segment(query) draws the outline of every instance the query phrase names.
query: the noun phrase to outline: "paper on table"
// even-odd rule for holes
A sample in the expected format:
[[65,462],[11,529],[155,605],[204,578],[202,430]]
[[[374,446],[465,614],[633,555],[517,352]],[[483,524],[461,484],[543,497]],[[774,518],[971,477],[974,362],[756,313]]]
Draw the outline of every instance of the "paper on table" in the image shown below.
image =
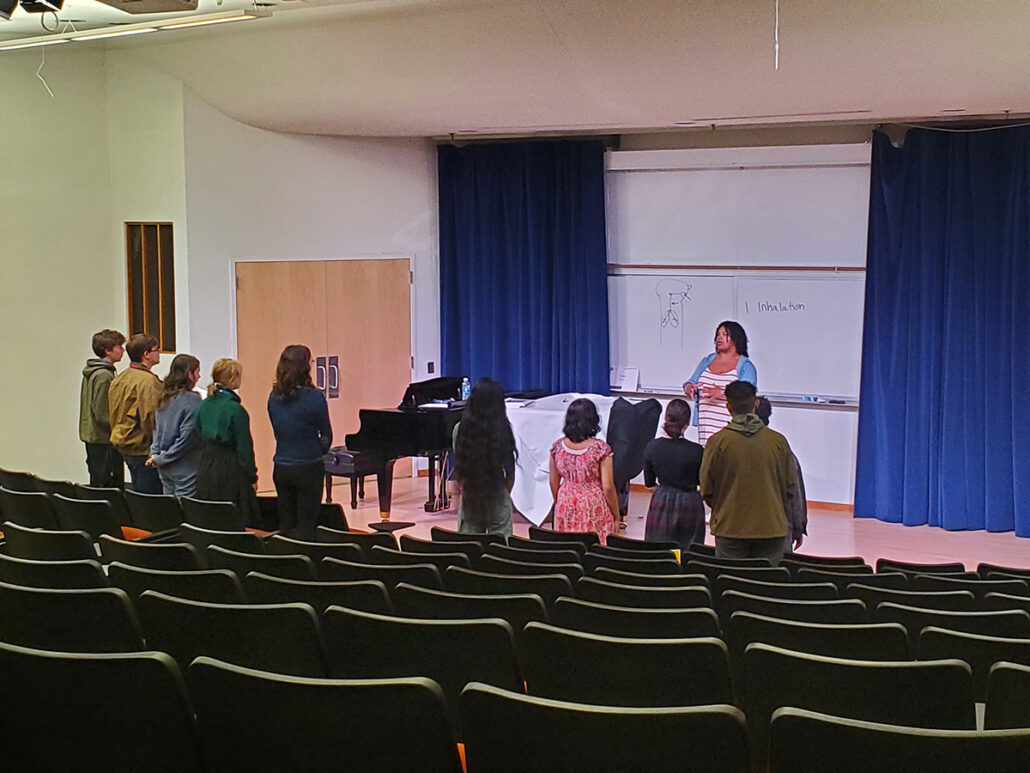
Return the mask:
[[614,390],[632,392],[637,391],[639,383],[639,367],[616,367],[611,369],[610,387]]

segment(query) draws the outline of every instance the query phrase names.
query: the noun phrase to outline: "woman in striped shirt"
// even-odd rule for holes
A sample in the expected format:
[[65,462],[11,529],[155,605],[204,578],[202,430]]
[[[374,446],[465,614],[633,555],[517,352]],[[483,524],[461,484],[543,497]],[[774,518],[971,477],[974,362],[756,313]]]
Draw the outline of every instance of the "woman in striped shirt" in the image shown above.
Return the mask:
[[724,389],[726,385],[736,380],[747,381],[757,387],[757,370],[748,357],[747,336],[742,326],[734,321],[722,321],[717,328],[715,335],[715,352],[703,358],[688,381],[683,384],[684,394],[696,404],[694,423],[698,428],[698,442],[703,446],[709,437],[724,427],[732,419],[726,405]]

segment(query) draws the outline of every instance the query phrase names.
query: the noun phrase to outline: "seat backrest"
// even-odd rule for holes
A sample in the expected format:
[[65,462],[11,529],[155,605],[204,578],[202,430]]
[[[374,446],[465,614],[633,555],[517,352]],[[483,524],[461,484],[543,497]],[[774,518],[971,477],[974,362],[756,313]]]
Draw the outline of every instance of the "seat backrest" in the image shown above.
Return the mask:
[[485,550],[486,554],[505,559],[524,563],[569,564],[578,564],[582,562],[581,553],[574,550],[549,550],[529,549],[498,544],[489,544]]
[[675,587],[698,586],[709,587],[709,579],[703,574],[641,574],[602,567],[598,567],[590,576],[603,581],[618,584],[651,587]]
[[146,590],[156,591],[166,595],[189,600],[214,603],[241,604],[245,602],[240,582],[235,573],[225,569],[199,570],[160,570],[131,566],[118,562],[113,562],[108,566],[109,578],[113,585],[125,591],[135,603]]
[[206,551],[209,546],[216,546],[242,553],[265,554],[265,548],[264,541],[256,533],[244,531],[216,531],[194,526],[184,522],[179,528],[179,535],[183,542],[193,545],[197,552],[198,558],[202,566],[207,566],[207,556]]
[[944,574],[965,573],[965,566],[960,562],[936,563],[918,563],[908,562],[886,558],[878,558],[875,565],[877,573],[894,570],[922,574],[932,574],[939,573]]
[[471,567],[471,562],[467,554],[462,552],[440,553],[416,553],[400,551],[378,546],[373,546],[368,553],[369,560],[373,563],[396,566],[398,565],[429,564],[436,566],[441,573],[450,565],[467,567]]
[[677,639],[637,639],[605,636],[560,628],[544,623],[529,623],[525,629],[527,693],[547,698],[599,705],[666,707],[711,704],[730,704],[732,700],[727,649],[722,640],[712,637]]
[[0,641],[21,646],[62,652],[130,652],[143,650],[143,639],[137,619],[128,596],[118,588],[72,589],[53,589],[31,588],[0,583]]
[[935,660],[955,658],[965,661],[973,669],[974,697],[977,702],[985,702],[988,688],[988,676],[993,665],[998,662],[1009,662],[1030,666],[1030,638],[1006,638],[981,635],[948,630],[931,626],[922,629],[918,639],[917,656],[919,660]]
[[503,535],[487,533],[467,533],[454,531],[435,526],[432,526],[430,532],[433,541],[449,541],[464,542],[473,541],[478,543],[484,547],[489,544],[506,544],[506,539]]
[[387,588],[381,581],[373,580],[346,582],[316,582],[287,579],[250,571],[243,579],[243,587],[246,598],[251,604],[274,604],[301,603],[310,604],[320,615],[330,606],[336,605],[381,614],[393,614],[393,608]]
[[393,534],[388,532],[365,532],[349,530],[343,531],[319,525],[316,529],[316,540],[319,542],[353,544],[359,546],[367,557],[370,548],[376,544],[390,549],[397,549],[397,541]]
[[275,576],[291,579],[314,581],[316,579],[314,562],[307,555],[277,555],[242,553],[213,545],[208,547],[206,552],[208,566],[215,569],[226,569],[234,571],[241,580],[248,572],[255,571]]
[[1030,666],[1005,662],[997,662],[989,670],[984,726],[987,730],[1011,728],[1030,728]]
[[508,538],[507,546],[518,548],[537,550],[571,550],[577,552],[581,558],[586,553],[589,546],[581,541],[543,540],[538,540],[519,537],[514,536]]
[[85,500],[69,499],[55,493],[51,498],[58,520],[60,530],[80,530],[88,533],[95,543],[102,534],[118,538],[123,536],[121,526],[115,517],[112,507],[108,501],[100,500]]
[[975,717],[971,672],[968,665],[958,660],[890,662],[833,658],[802,653],[754,642],[745,648],[743,705],[752,734],[752,751],[758,761],[768,747],[769,724],[774,711],[786,706],[827,713],[841,717],[909,726],[954,729],[975,729]]
[[833,600],[839,598],[837,588],[831,583],[799,583],[768,582],[740,577],[730,574],[722,574],[715,578],[712,591],[717,599],[725,590],[734,590],[755,595],[774,598],[798,600]]
[[638,550],[615,547],[607,544],[603,545],[598,544],[590,546],[588,553],[605,557],[638,560],[671,560],[679,563],[676,554],[673,550]]
[[988,579],[990,574],[997,573],[1012,577],[1030,578],[1030,569],[1024,568],[1009,567],[1002,565],[996,565],[988,563],[980,563],[977,567],[977,572],[980,577],[984,579]]
[[324,615],[330,677],[359,679],[421,676],[433,679],[443,688],[449,717],[453,724],[456,736],[460,739],[459,695],[467,682],[480,681],[516,690],[520,681],[515,659],[513,635],[510,624],[498,618],[470,620],[441,620],[415,619],[373,614],[331,606]]
[[573,596],[573,586],[568,577],[562,574],[526,575],[502,575],[455,567],[448,567],[443,576],[445,590],[454,593],[488,595],[535,594],[541,597],[549,607],[559,596]]
[[186,543],[167,543],[128,541],[111,537],[103,534],[98,541],[105,564],[115,561],[137,567],[175,571],[186,571],[200,569],[200,564],[197,552],[193,545]]
[[589,548],[590,546],[600,544],[599,536],[594,532],[574,532],[566,531],[560,532],[549,529],[544,529],[530,525],[528,532],[529,538],[538,541],[544,541],[577,542]]
[[83,531],[69,531],[47,530],[25,527],[6,521],[2,528],[5,539],[5,555],[32,560],[47,561],[95,560],[98,556],[89,534]]
[[694,560],[690,560],[684,566],[683,571],[687,573],[698,573],[703,574],[709,578],[709,582],[713,585],[717,577],[726,574],[745,579],[750,579],[765,582],[774,582],[787,583],[791,581],[790,572],[784,567],[738,566],[727,566]]
[[55,530],[59,528],[56,514],[48,494],[37,492],[24,492],[9,490],[0,486],[0,511],[3,515],[5,521],[17,524],[26,528],[47,529]]
[[583,577],[576,585],[576,596],[584,600],[614,606],[637,608],[675,608],[712,607],[711,594],[706,586],[669,587],[649,587],[625,585],[607,582],[589,577]]
[[716,547],[700,543],[691,543],[681,554],[685,562],[689,558],[700,558],[703,560],[716,557]]
[[559,627],[599,635],[638,639],[716,637],[721,636],[719,622],[713,610],[706,608],[674,609],[664,608],[630,608],[606,605],[567,597],[557,599],[551,610],[550,622]]
[[1024,579],[963,579],[942,575],[920,575],[913,578],[910,582],[910,587],[915,591],[940,591],[963,590],[971,591],[979,601],[988,593],[993,592],[1019,596],[1030,597],[1030,580]]
[[427,619],[468,619],[501,618],[508,622],[517,637],[528,622],[547,620],[547,612],[543,600],[535,594],[482,595],[450,593],[402,583],[393,590],[394,608],[397,616]]
[[[590,705],[546,699],[476,683],[467,686],[461,696],[461,709],[465,724],[465,753],[469,772],[520,773],[527,771],[595,771],[599,773],[622,771],[647,771],[651,773],[679,773],[695,759],[706,773],[744,773],[748,771],[746,728],[743,713],[730,706],[683,707],[654,709]],[[609,742],[600,739],[633,739]]]
[[782,560],[788,560],[792,562],[806,565],[825,566],[862,566],[866,565],[865,559],[860,556],[825,556],[795,553],[790,553]]
[[846,597],[862,599],[869,610],[874,610],[879,603],[887,601],[903,605],[918,606],[929,609],[938,609],[952,611],[973,611],[979,608],[975,597],[971,591],[963,590],[940,592],[929,592],[907,591],[870,587],[858,582],[847,586],[845,593]]
[[565,576],[573,583],[584,575],[584,567],[578,563],[559,564],[545,563],[531,563],[507,559],[486,553],[478,561],[475,568],[480,571],[508,575],[528,575],[561,574]]
[[243,517],[236,503],[227,501],[221,502],[201,500],[190,497],[181,497],[180,502],[184,522],[197,527],[214,531],[243,531],[245,527]]
[[1030,614],[1020,610],[1013,610],[978,612],[955,612],[927,609],[887,602],[881,602],[872,613],[874,622],[898,622],[905,626],[908,631],[914,652],[921,630],[926,627],[933,626],[957,631],[1009,638],[1030,638]]
[[772,718],[770,773],[820,773],[827,771],[850,773],[869,769],[871,763],[879,773],[906,773],[931,769],[937,773],[963,773],[1024,770],[1030,754],[1030,730],[1016,731],[935,730],[848,719],[792,708],[782,708]]
[[357,561],[363,561],[365,555],[360,546],[352,543],[341,543],[311,542],[293,539],[279,534],[274,534],[265,541],[265,553],[273,555],[304,555],[309,557],[316,567],[322,558],[329,556],[342,560]]
[[158,773],[200,773],[207,770],[201,758],[193,717],[180,671],[170,656],[155,651],[126,654],[79,654],[43,651],[0,643],[0,704],[17,709],[5,711],[0,733],[5,767],[10,770],[151,771]]
[[319,678],[326,676],[325,655],[318,616],[308,604],[255,605],[206,603],[172,597],[155,591],[146,591],[140,597],[137,605],[148,646],[169,654],[184,668],[197,657],[204,655],[238,665],[295,676]]
[[679,543],[672,541],[642,540],[627,537],[620,535],[612,534],[608,536],[606,543],[608,547],[646,552],[651,551],[661,551],[680,550],[681,547]]
[[583,557],[583,568],[588,575],[594,573],[598,568],[602,567],[640,574],[674,574],[682,572],[680,565],[674,558],[661,559],[635,558],[618,558],[610,556],[601,555],[590,550]]
[[1003,610],[1018,609],[1030,612],[1030,598],[1022,596],[1014,596],[993,592],[985,594],[981,605],[984,610]]
[[82,500],[107,501],[111,506],[117,521],[123,525],[132,525],[131,516],[128,510],[123,489],[114,487],[97,487],[75,484],[75,498]]
[[788,569],[793,577],[802,569],[811,569],[835,571],[842,570],[846,572],[864,573],[873,574],[873,568],[864,563],[861,558],[853,559],[849,558],[843,559],[841,563],[824,563],[797,559],[795,554],[790,554],[782,559],[778,565]]
[[390,565],[342,561],[327,557],[321,561],[319,569],[320,579],[324,581],[345,581],[378,580],[384,583],[389,590],[397,584],[403,582],[435,589],[442,589],[442,582],[439,570],[430,563],[423,563],[407,565]]
[[183,521],[182,509],[177,498],[171,495],[159,495],[139,493],[126,488],[124,495],[132,526],[155,533],[176,529]]
[[821,601],[808,601],[779,599],[728,590],[721,595],[718,606],[721,618],[725,621],[736,611],[745,611],[778,619],[827,624],[860,624],[869,622],[866,607],[862,601],[855,599],[845,599]]
[[36,476],[30,473],[6,470],[0,468],[0,487],[12,491],[31,493],[39,492]]
[[50,480],[36,477],[35,481],[36,491],[50,495],[59,494],[68,498],[76,498],[75,485],[69,481]]
[[[453,734],[446,719],[443,693],[439,685],[426,678],[375,680],[301,679],[237,666],[202,656],[189,667],[189,678],[205,755],[212,770],[326,770],[327,760],[338,761],[349,769],[374,771],[405,770],[433,773],[462,773]],[[341,732],[340,717],[361,718],[362,732]],[[268,744],[268,730],[275,727],[276,743]]]
[[470,561],[474,561],[484,553],[484,547],[481,543],[474,541],[436,541],[419,539],[408,535],[401,535],[399,539],[399,546],[402,551],[414,553],[450,553],[461,552],[468,556]]
[[0,582],[28,587],[60,589],[84,589],[109,587],[109,582],[99,562],[92,560],[64,561],[37,561],[16,558],[0,554]]
[[839,592],[844,595],[846,589],[849,584],[858,583],[871,587],[904,590],[908,588],[908,576],[900,572],[894,572],[875,574],[844,571],[850,567],[834,567],[830,570],[801,568],[797,570],[795,577],[796,581],[806,583],[829,582],[837,586]]

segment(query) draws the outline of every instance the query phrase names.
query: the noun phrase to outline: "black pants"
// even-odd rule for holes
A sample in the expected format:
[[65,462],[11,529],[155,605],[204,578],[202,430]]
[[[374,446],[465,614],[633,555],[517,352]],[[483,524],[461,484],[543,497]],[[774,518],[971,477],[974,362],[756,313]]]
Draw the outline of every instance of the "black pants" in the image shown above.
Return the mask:
[[89,485],[93,487],[111,487],[124,488],[124,469],[123,460],[120,454],[112,445],[105,443],[85,443],[87,468],[89,473]]
[[777,562],[784,557],[785,543],[785,537],[778,537],[763,539],[748,539],[721,537],[716,536],[716,557],[721,558],[765,558]]
[[309,541],[315,541],[315,531],[319,517],[320,506],[324,490],[324,463],[320,461],[307,465],[283,465],[275,464],[273,470],[273,480],[277,494],[280,532],[286,536]]

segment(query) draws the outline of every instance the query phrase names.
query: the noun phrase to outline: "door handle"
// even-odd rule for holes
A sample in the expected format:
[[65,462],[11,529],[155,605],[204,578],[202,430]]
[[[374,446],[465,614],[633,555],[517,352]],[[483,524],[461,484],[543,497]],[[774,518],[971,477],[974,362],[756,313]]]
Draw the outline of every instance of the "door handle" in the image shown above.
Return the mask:
[[327,379],[326,357],[321,356],[316,358],[316,386],[320,391],[326,391]]
[[328,356],[328,398],[334,399],[339,397],[339,355]]

